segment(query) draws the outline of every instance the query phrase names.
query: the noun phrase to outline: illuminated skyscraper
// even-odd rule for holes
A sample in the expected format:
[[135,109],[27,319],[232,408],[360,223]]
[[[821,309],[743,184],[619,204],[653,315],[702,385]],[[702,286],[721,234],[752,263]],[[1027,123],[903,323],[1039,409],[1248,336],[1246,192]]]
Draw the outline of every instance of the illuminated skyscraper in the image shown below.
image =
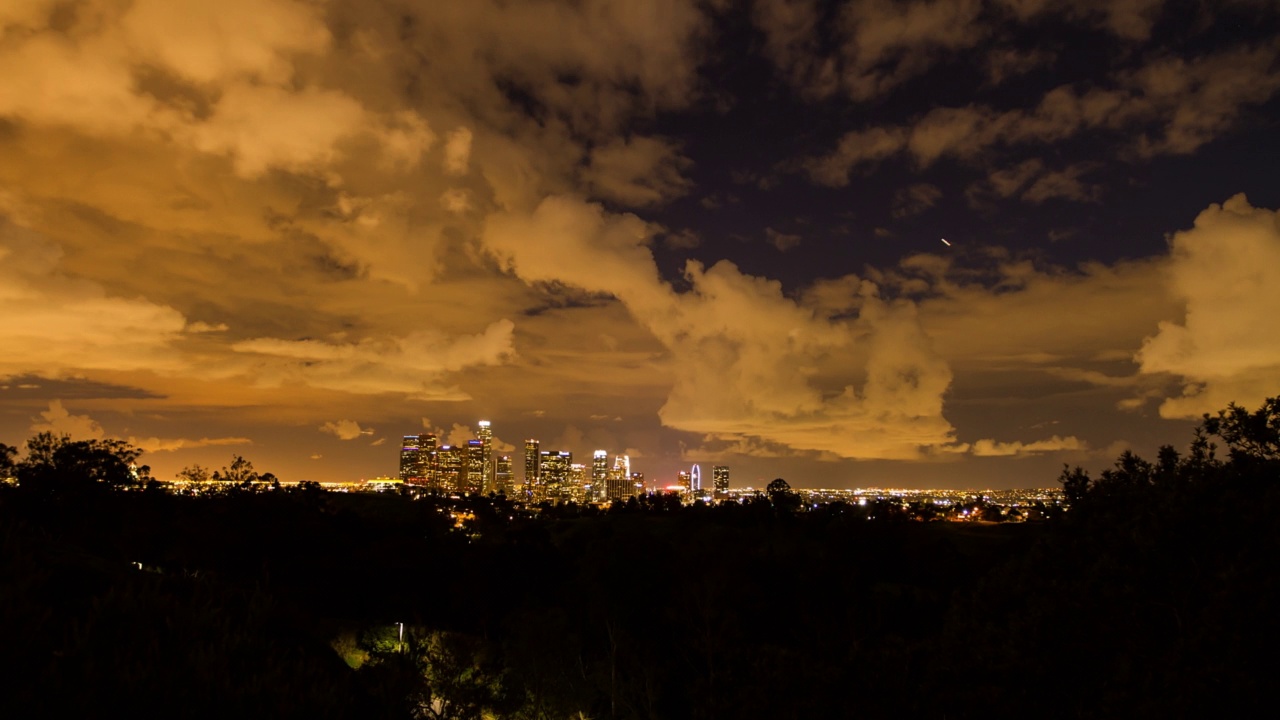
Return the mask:
[[413,482],[417,476],[419,460],[420,442],[418,435],[405,435],[403,439],[399,467],[399,476],[402,482]]
[[606,501],[617,499],[625,499],[636,494],[631,478],[629,458],[627,455],[616,455],[612,469],[608,473],[604,494],[601,499]]
[[399,477],[402,482],[417,484],[425,484],[429,482],[429,473],[430,461],[435,450],[435,436],[431,434],[404,435],[400,457],[400,464]]
[[423,482],[429,489],[438,486],[438,441],[436,435],[429,433],[419,434],[420,444],[420,464]]
[[581,504],[588,501],[587,492],[590,486],[588,469],[584,464],[574,463],[570,465],[569,480],[564,489],[565,499]]
[[495,492],[505,495],[509,498],[513,499],[517,499],[517,491],[513,481],[511,455],[500,455],[495,458]]
[[539,441],[535,439],[527,439],[525,443],[524,488],[526,500],[532,499],[536,493],[540,495],[539,484],[539,470],[540,464]]
[[480,485],[483,492],[494,491],[496,466],[493,461],[492,446],[492,434],[491,423],[487,420],[478,420],[477,438],[481,441],[483,459]]
[[718,465],[713,467],[713,479],[714,499],[721,500],[727,499],[729,486],[729,466]]
[[544,499],[553,502],[565,502],[571,497],[569,491],[571,482],[572,458],[572,453],[567,451],[540,451],[538,472],[540,495],[538,499]]
[[608,476],[608,453],[604,450],[596,450],[593,454],[593,460],[589,488],[585,499],[589,502],[595,502],[609,499],[607,486]]
[[461,477],[462,483],[459,488],[459,492],[476,493],[482,493],[484,486],[484,472],[485,466],[483,441],[478,439],[468,440],[465,450],[464,473]]
[[444,444],[437,450],[437,489],[444,493],[459,492],[464,483],[461,476],[465,468],[465,458],[461,448]]

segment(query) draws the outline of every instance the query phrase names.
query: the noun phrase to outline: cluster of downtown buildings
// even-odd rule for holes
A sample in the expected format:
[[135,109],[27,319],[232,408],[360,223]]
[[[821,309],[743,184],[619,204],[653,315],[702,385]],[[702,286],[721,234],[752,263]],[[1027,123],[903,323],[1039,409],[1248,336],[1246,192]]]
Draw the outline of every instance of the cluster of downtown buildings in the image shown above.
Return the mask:
[[[595,450],[590,466],[574,462],[572,452],[563,450],[542,450],[538,439],[527,439],[524,444],[523,477],[516,479],[511,455],[495,455],[493,448],[493,431],[490,421],[480,419],[476,428],[476,437],[460,445],[440,444],[436,434],[430,433],[404,436],[400,452],[399,478],[402,482],[442,493],[500,494],[534,503],[546,501],[587,503],[606,502],[644,494],[650,490],[643,473],[632,471],[629,455],[614,455],[611,463],[608,451]],[[688,500],[723,500],[729,496],[729,467],[714,466],[711,486],[704,487],[699,466],[694,464],[691,469],[679,472],[675,485],[655,489],[678,491]]]

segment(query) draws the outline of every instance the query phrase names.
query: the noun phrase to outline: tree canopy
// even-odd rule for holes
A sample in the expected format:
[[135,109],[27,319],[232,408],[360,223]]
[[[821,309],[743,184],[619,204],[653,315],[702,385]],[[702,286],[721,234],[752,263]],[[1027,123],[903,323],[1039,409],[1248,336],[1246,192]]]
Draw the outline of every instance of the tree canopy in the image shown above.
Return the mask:
[[32,492],[45,493],[81,492],[99,489],[110,489],[142,484],[150,480],[149,467],[136,465],[142,450],[124,441],[112,439],[72,441],[69,436],[42,432],[26,442],[27,455],[13,468],[20,487]]

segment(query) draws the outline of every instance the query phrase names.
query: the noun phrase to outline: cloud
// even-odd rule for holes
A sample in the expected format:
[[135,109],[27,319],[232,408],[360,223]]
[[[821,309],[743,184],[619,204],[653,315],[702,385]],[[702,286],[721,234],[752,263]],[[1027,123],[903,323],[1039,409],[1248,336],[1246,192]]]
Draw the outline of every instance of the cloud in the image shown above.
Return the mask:
[[[567,425],[562,432],[549,447],[543,445],[542,450],[555,450],[577,452],[581,453],[584,446],[588,444],[588,440],[582,430],[574,425]],[[582,457],[577,457],[578,462],[583,462]]]
[[[1161,257],[1112,264],[1087,263],[1074,267],[1059,267],[1014,256],[1007,250],[971,245],[965,254],[923,255],[904,259],[897,268],[868,274],[888,295],[915,297],[920,327],[938,356],[944,358],[957,380],[948,390],[946,417],[962,430],[980,428],[987,437],[1017,438],[1022,429],[1040,421],[1044,408],[1057,408],[1063,425],[1054,429],[1063,437],[1075,437],[1091,446],[1103,447],[1120,433],[1132,432],[1133,417],[1126,413],[1082,413],[1080,407],[1135,409],[1124,401],[1137,396],[1163,397],[1168,391],[1168,376],[1140,374],[1131,358],[1158,323],[1179,313],[1179,306],[1166,284]],[[969,451],[964,442],[932,446],[936,458]],[[847,313],[833,292],[822,300],[832,313]]]
[[682,171],[690,165],[690,161],[679,154],[677,146],[663,139],[636,136],[626,139],[618,139],[591,150],[589,166],[584,173],[584,179],[599,197],[633,207],[641,207],[660,204],[686,194],[692,186],[691,182],[682,176]]
[[1027,443],[1019,442],[1002,442],[989,439],[976,440],[971,446],[970,451],[973,455],[981,457],[1004,457],[1034,455],[1052,452],[1069,451],[1080,451],[1087,450],[1087,444],[1073,436],[1061,437],[1056,435],[1046,439]]
[[444,150],[444,168],[447,173],[453,175],[462,175],[467,174],[473,136],[469,128],[463,127],[449,133]]
[[1081,181],[1080,177],[1097,168],[1091,163],[1076,163],[1060,171],[1050,171],[1038,177],[1021,196],[1022,200],[1035,204],[1039,204],[1049,199],[1058,198],[1082,202],[1098,201],[1101,195],[1101,186],[1091,185]]
[[[724,6],[680,0],[553,3],[364,3],[347,0],[233,0],[214,6],[189,0],[139,0],[127,3],[0,3],[0,212],[9,218],[0,235],[0,376],[71,377],[138,390],[119,410],[195,424],[193,439],[144,438],[158,450],[256,437],[270,420],[306,429],[357,417],[381,427],[410,426],[430,402],[475,399],[474,408],[538,424],[625,413],[616,447],[642,442],[629,434],[641,421],[691,433],[713,452],[826,458],[928,458],[978,415],[996,393],[1031,392],[1030,374],[1064,393],[1149,397],[1167,388],[1172,372],[1135,373],[1131,359],[1159,320],[1184,323],[1154,262],[1053,269],[967,247],[983,268],[923,260],[803,287],[786,286],[716,259],[717,238],[664,229],[618,209],[695,209],[691,150],[665,135],[670,111],[715,105],[703,68]],[[990,177],[983,194],[1035,202],[1096,197],[1088,167],[1057,164],[1041,147],[1074,138],[1101,139],[1123,160],[1189,150],[1230,128],[1243,109],[1274,96],[1274,49],[1242,44],[1230,51],[1175,60],[1156,47],[1121,53],[1123,69],[1007,106],[983,97],[879,125],[859,125],[800,167],[816,182],[840,187],[881,161],[905,160],[919,169],[959,159]],[[1161,12],[1148,3],[1029,1],[1005,9],[992,2],[830,3],[760,0],[749,7],[767,58],[808,101],[842,94],[899,108],[894,94],[954,58],[975,61],[994,83],[1055,62],[1047,50],[1014,47],[1021,34],[1002,23],[1071,20],[1128,39]],[[904,188],[894,210],[906,217],[941,202],[923,183]],[[742,166],[743,197],[778,181],[777,173]],[[236,408],[237,425],[214,426],[209,407]],[[706,195],[728,222],[738,197]],[[974,44],[989,37],[1008,50],[999,57]],[[1097,442],[1064,419],[1061,435]],[[701,262],[671,265],[696,245]],[[335,456],[322,472],[348,472]],[[772,230],[781,246],[797,237]],[[1119,148],[1115,137],[1145,137]]]
[[[340,144],[366,138],[391,160],[413,164],[434,138],[422,120],[409,111],[393,115],[376,114],[346,92],[300,82],[294,58],[327,50],[331,37],[315,7],[289,0],[232,0],[215,8],[193,0],[142,0],[127,6],[103,5],[97,13],[74,14],[69,33],[42,32],[19,35],[0,49],[0,74],[13,79],[0,88],[0,114],[34,124],[72,127],[97,136],[146,132],[191,149],[231,157],[237,172],[252,178],[274,168],[324,174],[342,153]],[[52,5],[45,7],[45,20],[52,23]]]
[[402,161],[412,166],[432,144],[434,136],[424,122],[411,113],[402,113],[384,120],[373,117],[354,99],[338,91],[315,88],[297,90],[247,85],[233,85],[224,90],[209,120],[184,129],[193,147],[203,152],[230,155],[237,173],[252,178],[273,169],[323,174],[341,157],[341,142],[367,134],[383,149],[389,162]]
[[988,35],[990,28],[979,19],[983,8],[981,0],[921,0],[903,3],[884,0],[845,3],[832,10],[813,0],[759,0],[752,5],[752,21],[765,37],[764,53],[792,86],[811,99],[821,99],[841,91],[855,101],[865,101],[884,96],[904,83],[925,73],[946,55],[975,46]]
[[273,83],[289,81],[293,69],[289,61],[289,54],[322,51],[331,39],[315,9],[306,4],[289,0],[230,0],[213,7],[204,3],[179,0],[136,0],[118,21],[141,58],[163,66],[190,80],[203,83],[248,74]]
[[30,427],[30,431],[34,433],[48,432],[58,436],[65,435],[70,436],[73,440],[102,439],[105,433],[101,425],[87,415],[72,415],[63,405],[61,400],[51,400],[47,410],[40,412],[40,419],[34,421]]
[[[656,230],[633,216],[606,213],[600,206],[567,197],[548,198],[531,215],[509,214],[489,218],[482,238],[499,263],[528,282],[558,282],[615,297],[671,354],[674,383],[658,415],[666,426],[704,434],[751,437],[800,449],[824,451],[846,457],[915,458],[922,446],[951,442],[951,425],[941,416],[942,398],[952,377],[946,363],[933,352],[910,302],[881,300],[874,285],[860,284],[860,312],[854,324],[827,320],[782,295],[778,282],[742,274],[732,263],[722,261],[708,268],[691,260],[684,269],[688,291],[678,293],[659,276],[647,243]],[[843,366],[851,348],[862,358],[855,367]],[[838,377],[813,381],[828,370]]]
[[995,170],[990,173],[985,183],[970,188],[967,194],[972,205],[976,199],[989,193],[1005,198],[1013,196],[1024,190],[1030,182],[1044,171],[1044,162],[1037,158],[1033,158],[1024,161],[1014,167],[1007,167]]
[[779,458],[792,457],[813,453],[799,453],[783,445],[761,441],[754,438],[734,435],[720,436],[716,434],[704,435],[699,446],[681,448],[681,460],[688,462],[728,462],[746,457],[759,458]]
[[[976,47],[992,36],[999,38],[1018,32],[1017,25],[1038,25],[1050,20],[1072,22],[1129,41],[1147,40],[1164,7],[1164,0],[917,0],[867,0],[830,5],[813,0],[757,0],[752,5],[751,21],[764,37],[763,55],[773,63],[779,75],[808,100],[821,100],[841,91],[854,101],[871,101],[885,96],[948,59]],[[1053,54],[1046,50],[1003,47],[987,53],[987,75],[993,85],[1052,62]]]
[[780,252],[786,252],[798,246],[802,242],[802,237],[797,234],[790,234],[779,232],[768,226],[765,230],[765,235],[768,242]]
[[341,440],[353,440],[368,435],[372,435],[375,430],[368,428],[363,428],[355,421],[345,419],[331,422],[327,422],[320,426],[319,431],[331,434]]
[[1280,76],[1274,70],[1280,51],[1274,44],[1244,46],[1187,59],[1159,55],[1139,68],[1116,72],[1104,83],[1060,86],[1044,94],[1035,108],[1002,110],[979,104],[935,108],[905,124],[860,128],[845,133],[831,152],[800,161],[814,183],[843,187],[853,169],[906,153],[923,169],[945,157],[971,161],[993,147],[1046,146],[1086,132],[1105,133],[1122,130],[1137,140],[1119,147],[1119,151],[1138,157],[1191,153],[1230,128],[1245,107],[1265,102],[1280,89]]
[[137,437],[129,436],[128,443],[135,446],[148,453],[171,452],[179,450],[192,449],[204,447],[242,445],[252,444],[252,439],[241,437],[202,438],[198,439],[147,437]]
[[1123,77],[1122,82],[1129,95],[1127,106],[1116,112],[1111,121],[1112,126],[1130,120],[1154,120],[1160,128],[1158,132],[1142,135],[1137,146],[1138,154],[1147,157],[1168,154],[1185,154],[1193,152],[1229,128],[1245,106],[1262,103],[1272,97],[1280,87],[1280,76],[1275,72],[1280,49],[1274,42],[1256,47],[1245,46],[1190,60],[1173,57],[1162,57]]
[[454,423],[448,432],[438,436],[445,439],[445,443],[457,447],[465,447],[468,441],[473,439],[477,439],[476,430],[470,426]]
[[945,54],[974,46],[984,39],[988,28],[977,21],[984,5],[980,0],[897,2],[890,0],[872,0],[867,2],[847,3],[842,10],[841,25],[846,39],[841,53],[844,61],[842,85],[852,99],[865,100],[880,96],[906,81],[923,73]]
[[444,375],[474,366],[500,364],[511,357],[513,322],[503,319],[494,322],[478,334],[450,339],[437,332],[424,330],[401,336],[372,337],[352,342],[302,339],[257,338],[234,343],[231,350],[254,357],[253,373],[259,383],[268,387],[290,382],[360,394],[403,393],[415,398],[439,400],[461,400],[470,397],[450,385],[440,383]]
[[1118,37],[1135,41],[1147,39],[1165,4],[1165,0],[998,0],[998,4],[1003,6],[1024,23],[1033,22],[1047,16],[1059,16],[1103,29]]
[[1169,373],[1183,380],[1183,396],[1165,400],[1159,409],[1162,417],[1193,417],[1225,407],[1230,401],[1250,407],[1277,394],[1277,380],[1280,376],[1280,334],[1274,321],[1280,311],[1280,212],[1252,207],[1243,195],[1236,195],[1221,205],[1212,205],[1197,217],[1193,228],[1173,234],[1166,278],[1172,292],[1186,308],[1182,321],[1162,320],[1155,334],[1147,337],[1135,357],[1143,373]]
[[1082,181],[1082,177],[1098,168],[1096,163],[1074,163],[1060,170],[1049,170],[1039,158],[1032,158],[1017,165],[992,171],[985,181],[974,184],[967,189],[966,194],[971,206],[980,207],[986,198],[993,196],[1004,198],[1015,196],[1028,203],[1039,204],[1053,198],[1058,198],[1081,202],[1097,202],[1101,197],[1101,186]]
[[695,232],[687,228],[678,232],[668,233],[664,236],[663,242],[669,249],[676,250],[689,250],[698,247],[701,243],[701,237]]
[[942,196],[942,192],[937,186],[926,183],[917,183],[904,188],[900,188],[894,195],[892,214],[895,218],[902,218],[920,214],[933,207]]
[[818,184],[834,187],[843,187],[848,184],[850,171],[857,166],[882,160],[897,155],[907,144],[907,133],[900,128],[886,127],[874,127],[863,130],[850,131],[842,136],[833,152],[825,156],[807,159],[803,163],[811,179]]
[[987,53],[986,64],[988,80],[993,85],[1000,85],[1010,78],[1032,72],[1047,65],[1051,65],[1055,59],[1053,53],[1043,49],[1024,50],[1016,48],[997,48]]
[[817,0],[757,0],[752,6],[752,21],[765,37],[764,53],[774,64],[791,85],[813,98],[827,97],[839,89],[836,58],[821,56],[819,52],[820,38],[818,32],[822,19]]
[[28,374],[45,377],[57,377],[74,371],[95,370],[171,370],[183,365],[176,348],[188,326],[185,317],[174,309],[139,298],[113,297],[100,284],[69,276],[62,271],[62,253],[56,245],[40,235],[12,225],[0,218],[0,314],[6,321],[0,324],[0,377]]

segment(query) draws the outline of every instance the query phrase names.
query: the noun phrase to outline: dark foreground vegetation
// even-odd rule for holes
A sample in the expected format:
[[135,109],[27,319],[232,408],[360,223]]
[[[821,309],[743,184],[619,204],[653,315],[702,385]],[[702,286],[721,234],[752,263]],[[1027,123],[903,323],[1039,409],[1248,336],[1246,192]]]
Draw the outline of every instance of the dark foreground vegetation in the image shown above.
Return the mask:
[[[190,497],[164,492],[128,473],[128,447],[39,439],[15,469],[12,448],[0,447],[0,473],[23,481],[0,492],[0,632],[5,645],[0,717],[720,718],[965,717],[1251,717],[1267,715],[1277,683],[1269,668],[1280,609],[1280,401],[1253,412],[1233,407],[1206,421],[1184,455],[1165,447],[1153,464],[1126,453],[1096,480],[1077,469],[1062,473],[1070,511],[1047,522],[986,526],[871,519],[857,507],[837,504],[801,513],[784,496],[739,506],[679,507],[656,501],[595,515],[522,520],[502,499],[447,500],[327,493],[311,487]],[[457,531],[451,514],[474,513],[466,531]]]

